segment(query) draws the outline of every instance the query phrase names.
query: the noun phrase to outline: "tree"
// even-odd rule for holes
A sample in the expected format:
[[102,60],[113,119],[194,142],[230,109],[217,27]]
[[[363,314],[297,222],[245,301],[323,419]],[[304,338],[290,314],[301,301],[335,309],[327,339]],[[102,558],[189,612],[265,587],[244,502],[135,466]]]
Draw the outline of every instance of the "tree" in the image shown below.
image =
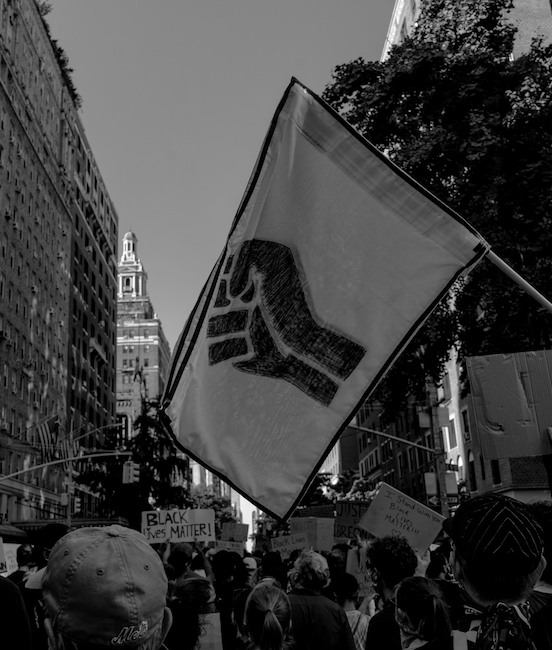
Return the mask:
[[203,488],[193,487],[190,497],[192,507],[208,509],[209,508],[213,509],[215,513],[215,530],[217,537],[219,537],[224,523],[228,523],[239,522],[229,497],[216,495],[214,492],[207,488]]
[[125,445],[119,445],[116,429],[111,430],[105,437],[105,450],[116,449],[132,452],[131,460],[140,466],[140,478],[138,482],[124,485],[122,481],[123,463],[129,458],[113,459],[90,466],[81,473],[78,480],[100,496],[99,513],[104,516],[123,516],[128,519],[132,527],[139,528],[141,511],[155,509],[189,508],[193,503],[187,487],[188,461],[176,448],[163,426],[159,417],[159,401],[142,399],[142,413],[134,423],[135,434]]
[[[495,252],[545,295],[552,296],[552,182],[552,87],[551,83],[552,49],[535,40],[525,55],[511,59],[516,30],[507,20],[510,0],[427,0],[413,35],[391,50],[389,58],[382,63],[357,60],[337,67],[323,95],[353,126],[408,173],[470,222],[490,242]],[[458,346],[460,360],[471,355],[552,347],[552,316],[487,260],[455,286],[448,301],[443,302],[380,385],[374,397],[383,405],[383,419],[392,420],[403,407],[409,393],[424,399],[426,382],[438,383],[452,343]]]

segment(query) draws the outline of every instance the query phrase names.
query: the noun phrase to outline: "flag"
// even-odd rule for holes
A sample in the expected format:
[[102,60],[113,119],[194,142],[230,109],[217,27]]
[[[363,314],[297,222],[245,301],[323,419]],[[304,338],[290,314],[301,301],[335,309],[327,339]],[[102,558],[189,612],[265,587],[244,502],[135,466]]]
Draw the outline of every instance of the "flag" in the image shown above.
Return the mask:
[[[68,436],[60,441],[59,448],[56,453],[56,457],[60,459],[67,459],[69,462],[69,459],[78,459],[80,454],[80,444],[77,442],[73,442]],[[62,468],[66,471],[70,471],[71,467],[71,463],[67,462],[62,464]]]
[[37,425],[37,429],[40,446],[44,460],[48,462],[54,458],[54,452],[57,441],[58,429],[58,420],[57,416],[54,416]]
[[164,401],[165,422],[181,448],[268,513],[284,519],[293,511],[324,459],[358,409],[458,276],[470,270],[487,252],[488,246],[475,230],[382,155],[315,94],[293,79],[279,104],[223,250],[185,326],[173,354]]

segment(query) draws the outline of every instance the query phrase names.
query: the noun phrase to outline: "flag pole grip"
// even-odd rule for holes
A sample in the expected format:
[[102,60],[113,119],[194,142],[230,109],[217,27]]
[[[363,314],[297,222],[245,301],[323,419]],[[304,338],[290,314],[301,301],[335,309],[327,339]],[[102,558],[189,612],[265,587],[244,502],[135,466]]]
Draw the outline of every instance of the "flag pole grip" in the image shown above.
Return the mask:
[[486,256],[493,263],[545,308],[552,314],[552,303],[548,300],[509,266],[509,265],[500,258],[491,250],[489,250]]

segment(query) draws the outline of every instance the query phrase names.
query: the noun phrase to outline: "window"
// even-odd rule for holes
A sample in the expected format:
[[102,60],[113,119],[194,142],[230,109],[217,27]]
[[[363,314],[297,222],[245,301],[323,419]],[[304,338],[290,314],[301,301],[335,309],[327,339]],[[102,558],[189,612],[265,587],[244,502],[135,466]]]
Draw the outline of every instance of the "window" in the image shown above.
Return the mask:
[[493,485],[497,485],[502,483],[500,468],[498,459],[491,460],[491,465],[492,481]]
[[470,428],[469,421],[469,416],[467,408],[463,408],[461,412],[462,424],[464,439],[468,442],[471,438]]
[[483,456],[480,453],[479,459],[480,457],[480,465],[481,477],[484,482],[486,479],[485,463],[484,462]]
[[453,418],[449,422],[449,449],[453,449],[453,448],[457,447],[457,440],[455,428],[455,423]]
[[477,484],[475,468],[475,462],[473,453],[470,450],[468,453],[468,471],[470,491],[477,491]]
[[144,367],[149,367],[149,360],[150,359],[146,358],[144,360]]

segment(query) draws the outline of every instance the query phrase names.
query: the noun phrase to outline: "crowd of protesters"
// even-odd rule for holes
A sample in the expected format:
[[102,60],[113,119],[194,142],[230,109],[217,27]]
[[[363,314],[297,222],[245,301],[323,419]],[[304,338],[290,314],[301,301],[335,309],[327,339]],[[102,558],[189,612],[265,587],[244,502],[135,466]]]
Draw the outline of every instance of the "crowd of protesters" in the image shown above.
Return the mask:
[[[403,537],[393,536],[337,546],[328,554],[309,549],[294,552],[286,562],[276,551],[256,552],[247,556],[188,543],[152,547],[139,532],[119,526],[72,530],[54,523],[42,529],[32,545],[22,544],[17,551],[18,570],[0,580],[2,623],[1,648],[31,650],[96,650],[111,647],[151,650],[410,650],[539,650],[552,649],[552,502],[525,505],[506,496],[484,495],[463,502],[452,517],[445,521],[439,539],[422,558]],[[358,580],[345,570],[349,551],[366,559],[370,588],[361,594]]]

